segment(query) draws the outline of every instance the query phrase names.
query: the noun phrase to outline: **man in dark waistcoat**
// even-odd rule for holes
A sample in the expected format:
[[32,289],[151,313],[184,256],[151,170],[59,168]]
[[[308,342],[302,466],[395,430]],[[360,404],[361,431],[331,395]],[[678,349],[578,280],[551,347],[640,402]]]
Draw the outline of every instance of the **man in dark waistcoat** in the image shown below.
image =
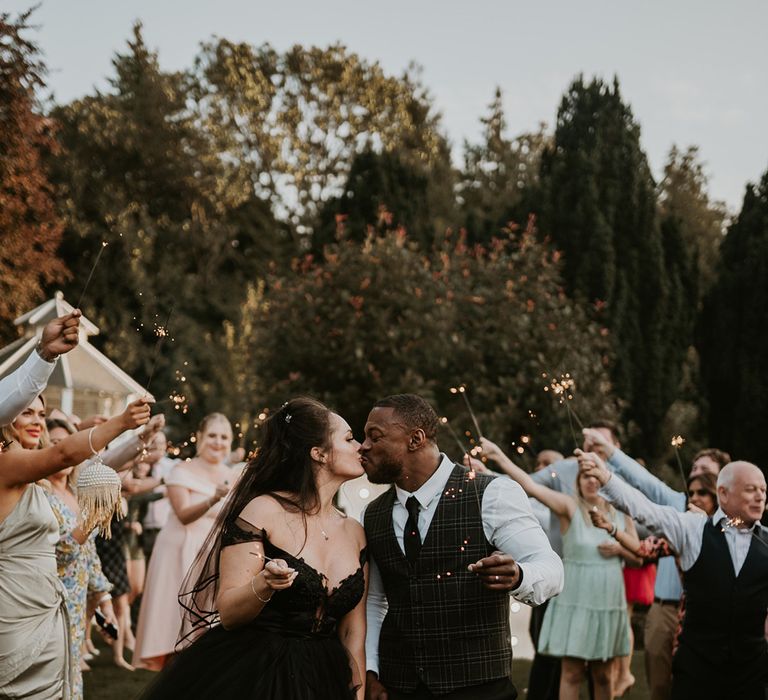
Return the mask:
[[719,474],[717,483],[719,508],[711,518],[694,512],[681,513],[674,508],[656,505],[615,475],[611,476],[596,454],[582,454],[579,459],[582,470],[595,476],[604,484],[603,495],[616,506],[667,539],[678,555],[686,601],[685,614],[673,665],[672,700],[706,700],[710,699],[766,700],[768,696],[768,645],[765,638],[765,627],[768,608],[768,530],[760,524],[766,502],[766,480],[760,469],[751,463],[739,461],[727,464]]
[[374,483],[390,483],[394,485],[368,506],[363,516],[371,562],[366,649],[368,674],[366,696],[372,700],[418,700],[439,697],[444,700],[512,700],[518,695],[510,679],[511,643],[509,624],[509,595],[534,606],[561,592],[564,570],[534,515],[521,488],[509,479],[479,474],[454,463],[439,451],[436,441],[438,417],[425,399],[408,393],[380,400],[369,415],[360,452],[368,478]]

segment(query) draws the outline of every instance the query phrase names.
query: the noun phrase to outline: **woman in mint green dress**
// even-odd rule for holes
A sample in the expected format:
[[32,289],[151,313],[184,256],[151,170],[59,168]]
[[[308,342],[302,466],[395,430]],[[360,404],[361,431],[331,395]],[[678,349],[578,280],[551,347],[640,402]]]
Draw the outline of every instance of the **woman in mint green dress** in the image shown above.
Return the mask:
[[615,658],[628,655],[630,650],[629,622],[626,605],[621,561],[620,556],[632,557],[607,532],[592,525],[588,512],[594,508],[603,513],[615,526],[637,540],[634,523],[627,515],[617,511],[598,495],[600,484],[595,477],[580,474],[577,480],[575,497],[555,491],[534,482],[527,473],[512,463],[497,446],[483,438],[483,453],[502,467],[503,471],[520,484],[529,496],[537,499],[558,515],[563,536],[563,557],[565,572],[565,583],[562,593],[551,601],[545,614],[537,652],[562,658],[559,700],[576,700],[587,669],[594,680],[594,700],[610,700],[613,696],[613,663]]

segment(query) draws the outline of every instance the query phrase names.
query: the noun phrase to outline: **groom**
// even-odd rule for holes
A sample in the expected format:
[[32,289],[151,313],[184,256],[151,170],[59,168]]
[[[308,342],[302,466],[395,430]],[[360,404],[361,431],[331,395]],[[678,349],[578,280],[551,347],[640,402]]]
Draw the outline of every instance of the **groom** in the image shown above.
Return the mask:
[[447,700],[512,700],[518,695],[510,679],[511,645],[509,626],[509,595],[534,606],[559,593],[563,584],[563,567],[534,516],[522,489],[511,480],[469,472],[440,453],[436,440],[438,417],[424,398],[404,393],[380,400],[369,413],[360,454],[370,482],[395,484],[366,508],[364,522],[371,562],[366,649],[368,671],[366,696],[372,700],[418,700],[436,697]]

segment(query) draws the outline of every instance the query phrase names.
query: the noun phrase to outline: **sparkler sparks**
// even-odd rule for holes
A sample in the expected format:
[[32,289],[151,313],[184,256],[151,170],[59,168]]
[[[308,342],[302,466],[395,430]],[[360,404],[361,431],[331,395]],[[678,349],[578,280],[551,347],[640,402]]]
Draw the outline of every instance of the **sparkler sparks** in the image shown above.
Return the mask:
[[672,437],[670,444],[674,447],[674,451],[678,468],[683,484],[684,491],[687,487],[687,480],[685,476],[683,465],[680,457],[679,450],[685,442],[685,439],[680,435]]
[[161,325],[157,324],[155,325],[154,332],[158,339],[155,346],[150,374],[145,389],[145,394],[149,394],[149,388],[153,379],[162,346],[165,340],[169,335],[168,329],[171,318],[175,308],[175,303],[171,308],[166,319],[165,323]]
[[[737,529],[742,529],[746,527],[746,525],[743,519],[737,516],[727,518],[723,523],[720,531],[725,532],[730,529],[736,528]],[[768,546],[768,542],[759,532],[759,523],[755,523],[751,529],[752,536],[765,545]]]
[[[550,393],[557,398],[559,404],[566,407],[568,418],[570,431],[576,448],[580,448],[580,444],[576,437],[573,423],[574,419],[578,425],[579,429],[583,431],[583,425],[578,416],[572,408],[570,403],[573,401],[576,387],[575,382],[569,373],[565,373],[550,379],[547,385],[544,386],[544,391]],[[542,372],[542,378],[547,379],[549,374]]]

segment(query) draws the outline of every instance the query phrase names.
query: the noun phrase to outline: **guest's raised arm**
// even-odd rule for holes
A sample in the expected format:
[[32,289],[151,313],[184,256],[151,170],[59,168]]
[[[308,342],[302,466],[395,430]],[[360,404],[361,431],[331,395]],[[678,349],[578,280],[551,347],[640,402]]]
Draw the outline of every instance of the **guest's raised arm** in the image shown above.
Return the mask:
[[538,500],[558,515],[570,519],[575,509],[575,501],[567,495],[549,488],[538,483],[526,472],[519,467],[493,442],[483,437],[481,443],[484,454],[498,465],[502,471],[520,485],[527,495]]
[[44,390],[55,365],[55,361],[59,355],[67,352],[77,345],[80,313],[77,309],[71,313],[53,320],[46,325],[36,349],[18,369],[0,381],[0,425],[9,423],[22,411]]
[[150,416],[150,403],[145,399],[140,399],[128,405],[124,412],[104,423],[85,431],[73,434],[50,447],[38,450],[23,449],[14,444],[0,453],[0,487],[8,488],[19,487],[42,479],[66,467],[77,465],[102,448],[110,441],[122,433],[147,423]]
[[647,526],[651,531],[664,537],[676,552],[681,553],[690,545],[691,536],[695,539],[700,533],[697,529],[690,526],[689,519],[694,518],[704,521],[705,516],[694,513],[682,513],[675,507],[655,504],[640,491],[627,484],[616,474],[612,474],[607,468],[601,457],[595,453],[589,453],[578,450],[576,452],[581,472],[596,477],[602,485],[601,494],[618,509],[628,514],[636,521]]

